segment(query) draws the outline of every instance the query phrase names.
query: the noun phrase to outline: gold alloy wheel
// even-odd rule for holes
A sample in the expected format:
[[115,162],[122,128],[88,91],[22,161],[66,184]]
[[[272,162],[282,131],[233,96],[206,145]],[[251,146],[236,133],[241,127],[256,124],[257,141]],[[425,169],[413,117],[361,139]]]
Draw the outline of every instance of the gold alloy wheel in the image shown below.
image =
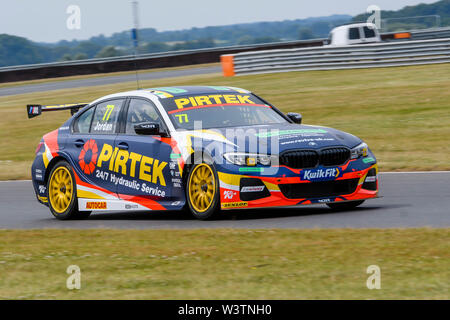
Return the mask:
[[194,209],[198,212],[204,212],[208,210],[213,203],[214,199],[216,186],[215,185],[215,179],[214,174],[212,169],[209,165],[205,164],[200,164],[194,168],[194,170],[190,176],[189,183],[189,193],[190,203]]
[[72,177],[69,171],[66,167],[62,166],[55,170],[50,178],[49,189],[49,199],[52,207],[54,211],[60,214],[65,212],[68,208],[71,202],[73,194],[73,184]]

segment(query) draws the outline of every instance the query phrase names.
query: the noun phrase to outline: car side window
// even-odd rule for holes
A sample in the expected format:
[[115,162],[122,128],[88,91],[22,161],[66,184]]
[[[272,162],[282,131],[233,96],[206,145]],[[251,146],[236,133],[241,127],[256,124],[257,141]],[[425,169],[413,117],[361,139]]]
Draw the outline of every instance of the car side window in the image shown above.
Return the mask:
[[363,28],[364,32],[365,38],[374,38],[376,36],[375,31],[375,30],[370,28],[366,26]]
[[111,134],[116,132],[116,128],[118,121],[119,114],[124,100],[122,99],[115,100],[111,100],[101,103],[96,106],[90,131],[91,133],[104,134]]
[[349,31],[349,39],[351,40],[355,40],[360,39],[360,35],[359,28],[350,28]]
[[139,99],[131,99],[128,110],[126,126],[126,134],[132,135],[136,134],[134,127],[136,124],[148,122],[158,123],[162,127],[162,122],[160,117],[157,111],[155,106],[147,100]]
[[75,121],[75,123],[73,127],[73,131],[77,133],[89,133],[92,118],[95,108],[93,107],[86,111],[81,114]]

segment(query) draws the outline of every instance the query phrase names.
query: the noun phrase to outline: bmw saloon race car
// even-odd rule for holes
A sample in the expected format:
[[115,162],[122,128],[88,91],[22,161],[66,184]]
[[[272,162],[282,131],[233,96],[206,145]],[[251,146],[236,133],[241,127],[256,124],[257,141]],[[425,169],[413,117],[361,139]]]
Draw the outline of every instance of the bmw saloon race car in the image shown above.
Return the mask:
[[88,217],[91,212],[112,211],[171,210],[187,210],[200,219],[207,219],[222,210],[280,206],[290,206],[322,203],[337,209],[347,209],[355,207],[378,195],[377,165],[375,156],[362,140],[350,134],[327,127],[303,125],[301,115],[296,113],[284,114],[268,102],[247,90],[230,87],[204,86],[145,89],[108,95],[88,104],[69,104],[53,106],[27,105],[28,118],[32,118],[46,111],[71,110],[73,116],[56,130],[44,135],[36,150],[36,156],[32,166],[32,181],[38,201],[48,206],[55,217],[62,220]]

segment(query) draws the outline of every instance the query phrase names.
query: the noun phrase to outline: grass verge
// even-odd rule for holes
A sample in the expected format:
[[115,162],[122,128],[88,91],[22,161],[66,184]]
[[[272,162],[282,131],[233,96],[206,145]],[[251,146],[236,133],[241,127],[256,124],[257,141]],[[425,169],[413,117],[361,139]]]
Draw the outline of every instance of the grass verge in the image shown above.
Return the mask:
[[[235,230],[225,229],[203,230],[56,230],[0,231],[0,298],[7,299],[366,299],[450,299],[450,250],[449,245],[450,229],[422,229],[382,229],[276,230]],[[81,269],[81,289],[72,291],[66,289],[66,270],[69,265],[78,265]],[[381,290],[369,290],[366,286],[367,275],[366,270],[369,265],[378,265],[381,269]]]
[[[156,80],[142,81],[142,87],[189,85],[226,85],[247,88],[262,96],[285,112],[295,111],[303,113],[305,123],[329,126],[355,134],[365,140],[376,154],[381,171],[437,170],[450,170],[450,144],[448,140],[450,133],[450,77],[450,64],[423,66],[353,70],[298,72],[245,76],[226,78],[212,74]],[[29,170],[36,146],[43,134],[60,126],[69,116],[68,112],[52,113],[30,120],[26,118],[25,105],[29,103],[69,103],[75,101],[90,101],[107,94],[136,88],[134,82],[117,84],[0,97],[0,133],[4,138],[0,142],[0,180],[30,178]]]

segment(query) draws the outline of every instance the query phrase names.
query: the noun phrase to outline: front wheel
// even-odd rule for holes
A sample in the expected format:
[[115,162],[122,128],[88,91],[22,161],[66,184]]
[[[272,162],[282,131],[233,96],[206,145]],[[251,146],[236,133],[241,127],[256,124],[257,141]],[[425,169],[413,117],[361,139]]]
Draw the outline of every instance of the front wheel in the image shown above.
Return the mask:
[[192,214],[197,218],[203,220],[210,218],[220,211],[220,199],[218,177],[213,164],[201,163],[192,167],[188,176],[186,190],[186,196],[189,208]]
[[357,201],[341,202],[331,203],[327,203],[327,206],[331,208],[332,209],[339,211],[343,211],[352,209],[364,203],[364,200],[361,200]]
[[50,210],[54,217],[60,220],[79,219],[87,218],[90,214],[90,212],[80,212],[78,209],[78,203],[76,193],[76,189],[75,178],[71,166],[65,161],[60,161],[55,165],[51,171],[47,186]]

